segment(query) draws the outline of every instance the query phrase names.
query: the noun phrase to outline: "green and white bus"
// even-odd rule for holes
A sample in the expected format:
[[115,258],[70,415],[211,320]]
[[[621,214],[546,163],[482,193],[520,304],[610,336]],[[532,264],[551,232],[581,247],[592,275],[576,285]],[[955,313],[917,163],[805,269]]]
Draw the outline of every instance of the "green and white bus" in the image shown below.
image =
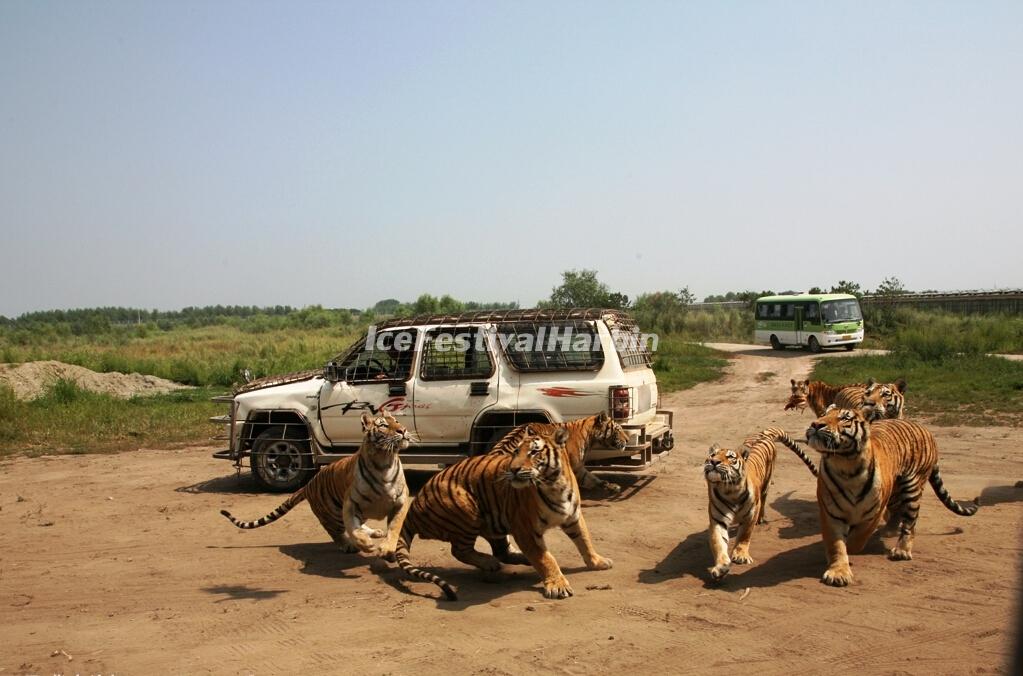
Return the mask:
[[780,350],[791,345],[805,346],[815,353],[826,347],[844,346],[848,351],[864,340],[864,331],[862,314],[856,296],[844,294],[804,294],[760,297],[755,303],[755,321],[754,342],[758,344],[769,344],[775,349]]

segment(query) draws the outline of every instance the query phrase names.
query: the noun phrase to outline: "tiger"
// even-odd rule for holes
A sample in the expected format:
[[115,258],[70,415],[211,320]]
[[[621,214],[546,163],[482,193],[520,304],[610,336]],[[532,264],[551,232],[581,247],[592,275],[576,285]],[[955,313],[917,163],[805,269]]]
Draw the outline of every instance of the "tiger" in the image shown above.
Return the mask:
[[622,490],[620,485],[599,478],[585,468],[585,454],[595,442],[620,451],[626,447],[629,437],[620,424],[613,421],[606,411],[595,415],[563,423],[533,423],[517,426],[498,443],[524,438],[528,426],[537,434],[552,434],[560,428],[566,429],[570,435],[566,445],[572,468],[580,487],[587,490],[599,488],[612,493],[618,493]]
[[[395,560],[407,575],[437,584],[449,600],[457,600],[456,591],[440,577],[412,566],[409,559],[410,546],[415,536],[449,542],[453,556],[460,561],[488,572],[499,571],[502,564],[533,565],[542,579],[544,597],[561,600],[573,595],[573,590],[544,541],[545,531],[558,526],[571,538],[589,570],[609,570],[614,562],[596,552],[581,509],[578,482],[571,468],[571,459],[566,446],[572,434],[565,428],[541,434],[528,424],[523,435],[508,435],[489,453],[464,459],[431,477],[413,499],[398,540]],[[476,536],[482,536],[489,542],[493,556],[475,550]],[[522,553],[510,551],[507,538],[511,534]]]
[[876,384],[871,377],[864,388],[862,409],[868,421],[875,421],[883,418],[892,419],[904,419],[905,392],[907,384],[904,378],[900,378],[892,383]]
[[[354,455],[337,461],[320,470],[309,483],[293,494],[272,512],[255,521],[239,521],[226,510],[220,512],[239,528],[250,529],[265,526],[281,518],[305,499],[323,527],[344,553],[376,553],[387,559],[392,559],[400,529],[410,502],[399,452],[409,447],[410,436],[406,428],[387,412],[376,416],[362,415],[364,438],[360,447]],[[385,518],[388,523],[387,532],[370,528],[364,521]],[[373,538],[379,539],[387,537],[379,547],[374,545]]]
[[877,383],[871,377],[867,383],[833,386],[821,381],[801,381],[791,380],[791,394],[784,411],[797,407],[802,411],[809,405],[817,417],[823,415],[828,406],[834,404],[840,408],[857,409],[865,407],[868,420],[876,420],[884,418],[901,418],[904,404],[905,379],[901,378],[892,383]]
[[938,450],[932,434],[919,424],[904,419],[887,419],[869,423],[862,411],[831,407],[807,428],[806,439],[812,448],[822,454],[817,490],[823,541],[826,547],[829,565],[821,578],[825,584],[846,587],[853,579],[848,554],[860,552],[887,513],[898,528],[898,540],[887,556],[892,560],[910,560],[924,482],[928,480],[938,498],[948,509],[961,516],[971,516],[978,511],[978,504],[961,504],[952,498],[944,487],[938,466]]
[[798,381],[790,378],[791,390],[790,397],[783,410],[789,410],[798,407],[801,412],[809,405],[816,416],[821,416],[830,404],[835,404],[845,408],[859,408],[863,402],[863,392],[867,386],[861,383],[833,386],[821,381],[802,380]]
[[[776,427],[770,427],[746,439],[738,452],[720,447],[717,443],[710,447],[704,466],[704,477],[708,487],[709,539],[714,565],[707,570],[714,581],[719,581],[727,575],[732,563],[743,564],[753,563],[749,550],[754,524],[762,524],[768,489],[776,458],[775,442],[781,442],[799,456],[815,476],[818,472],[813,462],[784,431]],[[734,524],[738,524],[736,543],[730,555],[728,528]]]

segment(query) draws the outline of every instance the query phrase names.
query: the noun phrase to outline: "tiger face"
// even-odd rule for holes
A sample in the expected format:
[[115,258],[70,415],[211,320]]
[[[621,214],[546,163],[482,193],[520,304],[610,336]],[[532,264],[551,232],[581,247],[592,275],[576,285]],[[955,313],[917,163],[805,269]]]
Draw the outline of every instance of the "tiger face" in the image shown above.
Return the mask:
[[822,416],[810,424],[806,433],[807,443],[815,450],[825,455],[846,456],[855,456],[862,452],[868,440],[868,421],[860,410],[840,409],[831,404]]
[[738,453],[730,449],[721,448],[717,443],[710,447],[704,466],[704,477],[708,483],[739,484],[745,479],[745,460],[749,453],[749,449],[745,447]]
[[869,422],[885,418],[892,419],[904,418],[904,394],[906,387],[906,380],[901,378],[892,383],[875,383],[872,378],[868,381],[863,394],[864,403],[862,409],[865,417]]
[[623,450],[628,445],[629,437],[622,426],[613,420],[605,411],[599,414],[596,423],[596,436],[598,441],[609,448],[619,450]]
[[532,429],[527,427],[525,436],[519,445],[503,478],[508,481],[513,488],[520,489],[541,483],[552,484],[558,481],[563,473],[563,462],[564,446],[569,437],[569,431],[560,428],[553,436],[535,434]]
[[390,453],[403,451],[408,448],[410,441],[410,436],[406,428],[388,413],[383,412],[375,416],[371,416],[365,413],[361,416],[364,435],[369,442],[369,449]]
[[810,380],[803,380],[797,381],[790,378],[791,390],[790,397],[783,410],[789,410],[793,408],[797,408],[801,411],[805,410],[808,403],[807,398],[809,394],[809,390]]

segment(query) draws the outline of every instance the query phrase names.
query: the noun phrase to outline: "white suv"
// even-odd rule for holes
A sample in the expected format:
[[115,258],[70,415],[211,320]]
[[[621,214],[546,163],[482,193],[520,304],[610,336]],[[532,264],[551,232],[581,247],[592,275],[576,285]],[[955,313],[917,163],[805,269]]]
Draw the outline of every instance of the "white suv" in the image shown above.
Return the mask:
[[605,309],[542,310],[535,309],[421,316],[391,320],[370,328],[367,335],[321,369],[252,381],[238,388],[233,396],[216,398],[231,404],[230,415],[210,419],[228,426],[229,448],[213,455],[241,466],[247,456],[257,482],[271,491],[294,491],[319,468],[356,451],[362,440],[361,412],[386,410],[398,418],[418,439],[403,454],[404,464],[446,465],[487,450],[513,427],[528,422],[563,422],[607,411],[630,435],[626,449],[592,448],[585,457],[588,466],[642,467],[673,446],[672,412],[657,410],[658,391],[646,337],[640,336],[631,318],[621,311]]

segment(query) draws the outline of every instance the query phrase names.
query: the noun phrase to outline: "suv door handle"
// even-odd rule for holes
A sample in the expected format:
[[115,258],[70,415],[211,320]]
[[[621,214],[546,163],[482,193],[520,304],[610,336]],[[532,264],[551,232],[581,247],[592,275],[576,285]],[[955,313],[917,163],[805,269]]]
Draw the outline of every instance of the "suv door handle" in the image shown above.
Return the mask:
[[472,382],[470,385],[470,396],[484,396],[489,394],[489,382],[485,381],[478,382]]
[[391,396],[399,396],[406,395],[407,391],[405,383],[391,383],[388,388],[388,394]]

